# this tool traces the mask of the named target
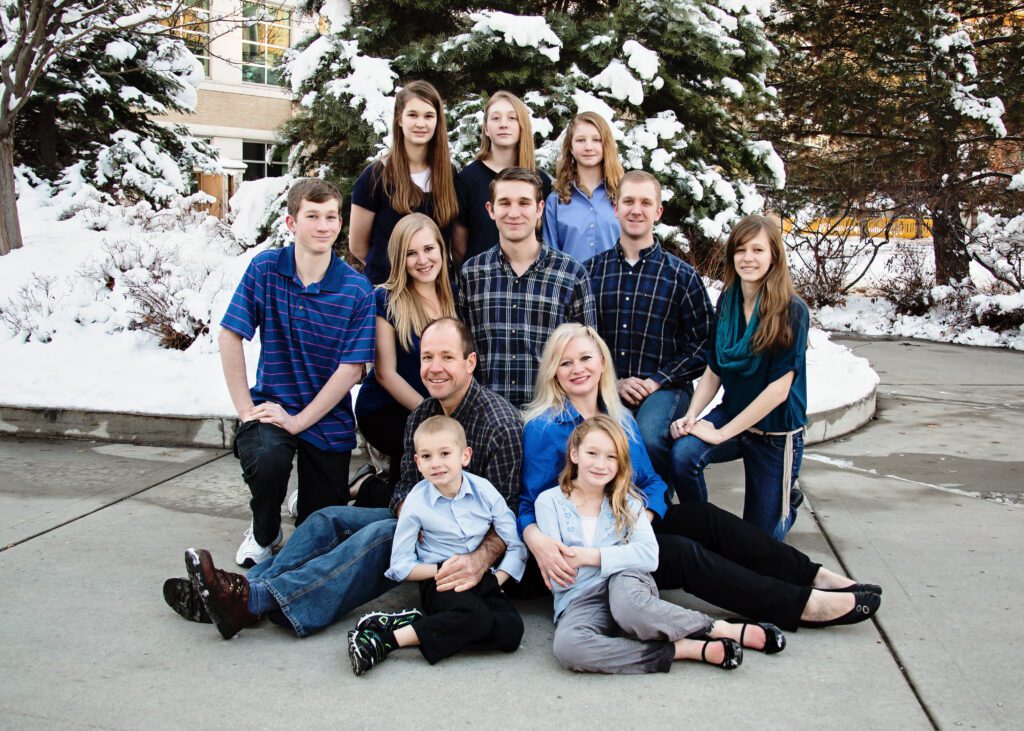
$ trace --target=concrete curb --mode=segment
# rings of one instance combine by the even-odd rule
[[[58,438],[130,443],[144,445],[230,449],[238,420],[232,417],[206,416],[176,416],[66,409],[0,406],[0,434],[25,438]],[[869,395],[855,402],[823,412],[810,415],[804,444],[815,444],[851,433],[870,421],[876,410],[876,396],[874,388]]]
[[[35,438],[60,438],[132,443],[146,445],[229,449],[238,419],[215,416],[177,416],[66,409],[0,406],[0,435]]]

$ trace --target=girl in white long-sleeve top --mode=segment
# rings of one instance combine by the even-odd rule
[[[742,661],[741,635],[745,625],[724,622],[661,600],[650,572],[657,568],[658,546],[640,498],[631,482],[630,452],[626,435],[616,422],[603,414],[583,421],[573,432],[569,440],[566,464],[559,478],[559,485],[542,493],[535,502],[538,529],[573,549],[569,561],[577,571],[575,582],[564,587],[553,582],[556,629],[554,639],[554,655],[563,666],[576,671],[615,673],[668,672],[674,660],[700,660],[728,669],[738,668]],[[776,634],[779,650],[785,641],[777,629],[768,625]]]

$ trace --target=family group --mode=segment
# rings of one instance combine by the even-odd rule
[[[405,581],[418,581],[421,608],[367,613],[347,635],[353,671],[360,676],[400,647],[417,646],[431,665],[464,649],[515,651],[524,633],[513,599],[554,594],[554,657],[572,670],[615,673],[668,671],[675,660],[693,659],[730,669],[740,666],[745,648],[771,654],[786,647],[782,630],[860,623],[879,609],[881,588],[831,571],[784,542],[803,498],[798,485],[806,412],[807,308],[792,289],[779,228],[765,216],[747,216],[734,226],[725,247],[725,285],[715,309],[695,269],[663,249],[654,233],[662,214],[662,186],[649,172],[623,171],[609,125],[598,114],[580,113],[567,128],[554,181],[536,168],[529,111],[514,94],[495,92],[484,110],[480,153],[461,173],[450,163],[443,102],[432,84],[414,80],[397,93],[390,151],[363,171],[352,193],[349,250],[365,267],[362,275],[332,253],[342,225],[340,193],[324,179],[301,179],[289,190],[286,222],[295,244],[254,256],[225,314],[219,339],[226,382],[241,422],[233,445],[251,496],[252,521],[235,558],[249,575],[219,570],[206,550],[185,551],[186,576],[165,581],[164,600],[187,620],[213,623],[226,640],[265,617],[305,638]],[[742,518],[710,503],[704,472],[707,465],[742,458],[746,483]],[[659,590],[678,588],[746,619],[719,620],[660,599]],[[348,475],[357,426],[368,442],[389,459],[386,472],[368,466]],[[280,519],[294,460],[298,466],[296,528],[284,546]],[[247,384],[243,342],[258,333],[262,342],[256,384]],[[349,391],[363,379],[354,407]],[[705,413],[721,389],[721,403]]]

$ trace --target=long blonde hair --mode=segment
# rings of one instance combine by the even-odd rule
[[[559,485],[563,494],[568,498],[576,487],[575,483],[579,475],[578,465],[572,461],[572,451],[578,452],[583,441],[590,434],[596,431],[602,431],[610,438],[614,445],[618,464],[618,470],[615,476],[604,488],[604,494],[608,499],[615,522],[616,531],[622,541],[627,542],[634,528],[637,518],[630,507],[628,497],[643,503],[643,498],[633,485],[631,458],[627,436],[619,424],[606,415],[598,415],[584,421],[574,429],[567,443],[565,464],[559,476]]]
[[[571,151],[572,141],[576,126],[581,123],[588,123],[596,127],[601,137],[603,154],[602,169],[607,196],[612,202],[616,199],[618,187],[624,172],[610,127],[602,116],[594,112],[581,112],[571,121],[564,136],[557,166],[556,178],[553,187],[563,205],[570,203],[573,185],[579,185],[576,161]]]
[[[440,305],[441,317],[453,317],[455,313],[454,300],[449,279],[447,259],[442,235],[435,222],[429,217],[420,213],[412,213],[399,220],[392,232],[388,246],[388,252],[391,270],[388,279],[380,286],[389,293],[388,314],[394,323],[399,343],[407,351],[411,350],[413,336],[419,336],[433,318],[427,314],[408,274],[406,260],[411,240],[415,234],[425,229],[430,231],[439,248],[441,259],[441,266],[435,282],[435,290]]]
[[[491,96],[484,108],[484,119],[481,131],[481,138],[480,149],[474,160],[484,161],[492,156],[492,144],[485,131],[489,111],[492,105],[501,100],[507,101],[514,107],[519,127],[519,139],[517,145],[517,156],[516,167],[522,167],[535,172],[536,168],[535,152],[530,111],[519,97],[505,90],[500,90]]]
[[[428,145],[427,161],[431,171],[431,194],[433,198],[433,218],[440,227],[446,226],[458,215],[458,204],[455,192],[444,105],[439,93],[433,85],[426,81],[416,80],[408,83],[396,94],[392,130],[392,145],[379,168],[380,179],[395,211],[404,214],[413,213],[421,204],[425,194],[412,180],[401,120],[404,109],[411,99],[417,98],[430,104],[436,112],[437,120],[434,134]]]
[[[602,373],[599,381],[598,396],[610,418],[628,432],[633,432],[630,418],[618,395],[612,356],[607,345],[594,328],[578,323],[564,323],[556,328],[548,337],[541,356],[533,400],[524,407],[524,417],[526,421],[552,413],[565,412],[570,399],[557,381],[557,369],[563,353],[570,341],[578,337],[588,337],[594,344],[602,360]]]
[[[796,294],[789,272],[785,249],[779,227],[769,218],[759,215],[748,215],[740,220],[732,229],[725,248],[725,263],[723,279],[723,294],[728,288],[739,285],[734,259],[736,249],[763,231],[767,234],[772,261],[770,268],[760,287],[759,325],[751,340],[751,348],[755,353],[784,350],[793,343],[794,335],[789,318],[789,304]]]

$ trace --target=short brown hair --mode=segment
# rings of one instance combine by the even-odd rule
[[[496,175],[489,185],[489,201],[493,205],[495,201],[495,193],[498,183],[506,181],[513,181],[526,182],[532,184],[535,189],[535,198],[539,203],[542,199],[542,182],[537,173],[526,168],[513,166],[504,169]]]
[[[341,193],[334,184],[321,178],[310,177],[297,180],[289,189],[287,199],[287,211],[290,216],[295,217],[298,213],[302,202],[307,201],[315,203],[323,203],[333,198],[337,201],[340,215],[342,200]]]
[[[461,423],[451,417],[444,415],[437,415],[428,418],[419,425],[413,434],[414,446],[421,435],[427,435],[443,433],[447,433],[454,437],[456,445],[461,449],[467,448],[467,439],[465,431]]]
[[[472,334],[468,325],[462,321],[454,317],[440,317],[430,322],[422,331],[420,335],[421,342],[427,331],[435,326],[442,324],[451,324],[456,330],[459,337],[463,352],[463,357],[466,358],[472,353],[476,352],[475,343]]]
[[[652,174],[646,171],[640,170],[630,170],[624,174],[619,183],[618,190],[614,201],[617,203],[622,193],[622,189],[625,184],[633,182],[640,183],[653,183],[656,191],[656,203],[661,206],[661,200],[662,186],[656,177]]]

